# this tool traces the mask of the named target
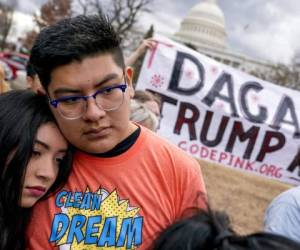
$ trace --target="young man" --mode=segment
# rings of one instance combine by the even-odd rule
[[[74,18],[64,20],[41,31],[32,49],[30,61],[34,67],[48,96],[52,111],[62,132],[67,139],[77,150],[74,156],[73,170],[65,186],[54,195],[38,204],[34,209],[27,236],[29,249],[148,249],[159,232],[174,221],[191,213],[194,208],[206,208],[205,188],[198,163],[179,149],[160,138],[152,132],[129,121],[130,99],[134,94],[131,80],[133,71],[125,66],[118,38],[107,18],[100,16],[79,16]]]

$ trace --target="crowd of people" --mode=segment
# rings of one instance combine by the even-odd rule
[[[240,236],[231,227],[227,214],[213,211],[208,203],[205,185],[199,163],[180,149],[153,133],[159,128],[161,116],[161,100],[149,91],[133,90],[133,70],[130,66],[145,50],[153,45],[151,40],[145,40],[131,56],[124,60],[119,38],[108,19],[103,15],[92,16],[79,16],[65,19],[42,30],[33,45],[27,67],[27,90],[9,90],[0,69],[1,92],[0,99],[0,141],[1,145],[0,158],[0,250],[35,249],[57,249],[66,245],[84,249],[91,247],[105,247],[131,249],[155,249],[159,250],[178,249],[216,249],[293,250],[300,249],[300,188],[294,188],[281,195],[272,202],[266,213],[265,224],[266,231]]]

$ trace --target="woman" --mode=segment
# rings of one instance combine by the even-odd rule
[[[30,213],[30,208],[41,198],[51,194],[61,186],[67,180],[71,167],[72,153],[66,141],[56,126],[54,118],[49,110],[46,98],[35,94],[29,90],[19,90],[17,91],[11,91],[0,95],[0,186],[0,250],[8,250],[25,249],[25,231]]]

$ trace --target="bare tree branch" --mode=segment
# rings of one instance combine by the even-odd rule
[[[39,16],[37,15],[34,16],[35,21],[39,27],[40,29],[46,26],[51,25],[64,18],[69,17],[70,17],[72,13],[71,10],[71,1],[73,0],[63,0],[65,1],[57,0],[48,0],[41,8],[41,13]]]
[[[9,6],[3,3],[0,3],[0,49],[2,50],[5,48],[8,35],[10,31],[12,24],[13,17],[15,5],[16,5],[16,1],[12,1]]]
[[[143,12],[149,12],[150,10],[149,6],[154,0],[111,0],[108,9],[109,16],[111,22],[115,28],[116,32],[121,36],[119,37],[125,38],[128,32],[132,30],[133,26],[137,23],[139,14]],[[84,1],[86,8],[90,8],[90,10],[99,14],[103,14],[103,9],[102,2],[104,1],[98,0],[86,0]],[[74,0],[80,2],[83,0]],[[84,12],[83,14],[85,15],[88,13]]]
[[[85,15],[89,14],[88,13],[88,4],[87,6],[86,1],[82,0],[77,0],[78,3],[82,10],[82,14]]]
[[[282,64],[279,64],[275,66],[268,72],[262,72],[256,71],[248,72],[251,74],[259,78],[279,85],[291,88],[300,90],[300,78],[299,71],[297,70],[292,66],[290,66]]]
[[[22,39],[22,46],[28,50],[29,51],[30,51],[36,38],[38,34],[38,32],[34,30],[32,30],[28,32],[24,35],[26,36]]]

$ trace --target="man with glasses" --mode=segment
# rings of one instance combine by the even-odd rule
[[[145,128],[129,121],[130,101],[134,94],[132,86],[132,68],[125,67],[119,39],[105,16],[79,16],[74,18],[66,19],[42,30],[36,40],[31,52],[30,62],[38,74],[41,82],[49,100],[49,104],[60,128],[65,137],[76,148],[72,173],[64,187],[35,206],[27,234],[28,249],[148,249],[160,231],[179,218],[190,215],[194,209],[206,208],[205,188],[198,163],[175,146],[170,144]]]

